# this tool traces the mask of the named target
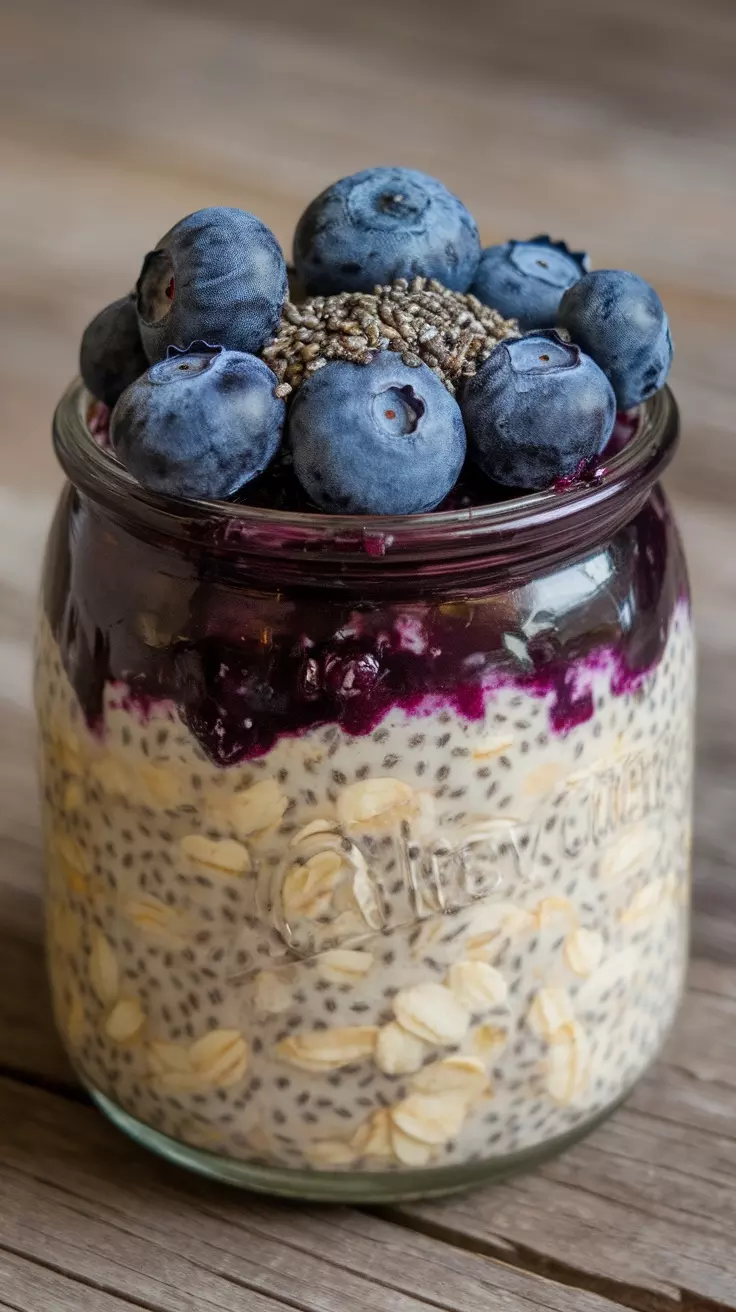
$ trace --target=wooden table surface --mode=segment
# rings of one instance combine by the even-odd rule
[[[7,0],[0,4],[0,394],[2,398],[0,501],[0,1307],[26,1312],[184,1312],[367,1311],[554,1312],[707,1312],[736,1308],[736,572],[736,258],[736,8],[728,0],[618,0],[618,4],[495,4],[490,0],[373,0],[369,3],[206,1]],[[286,244],[303,204],[334,177],[377,162],[407,163],[437,173],[465,197],[488,241],[547,229],[593,251],[595,264],[633,267],[656,284],[670,310],[677,347],[674,383],[685,416],[682,451],[669,479],[690,556],[700,642],[694,955],[689,996],[665,1057],[618,1114],[580,1146],[535,1174],[455,1201],[390,1209],[323,1209],[272,1204],[194,1179],[141,1153],[105,1123],[76,1085],[52,1028],[42,963],[40,843],[34,785],[29,645],[42,540],[59,481],[48,438],[51,407],[73,369],[80,330],[95,310],[133,284],[142,253],[182,214],[209,203],[234,203],[256,210]]]

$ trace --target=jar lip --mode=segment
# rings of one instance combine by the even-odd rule
[[[63,393],[53,417],[53,441],[58,460],[71,483],[123,523],[176,538],[197,539],[201,545],[239,554],[281,557],[317,553],[323,558],[342,561],[369,556],[375,568],[400,556],[405,565],[411,556],[418,561],[449,552],[454,558],[498,553],[527,556],[547,555],[551,537],[573,544],[584,527],[602,529],[643,500],[673,457],[679,434],[678,408],[671,390],[666,386],[636,409],[639,427],[623,448],[607,460],[593,480],[564,489],[529,493],[488,505],[399,516],[359,516],[279,510],[227,502],[167,497],[145,488],[92,437],[85,417],[93,398],[79,377]]]

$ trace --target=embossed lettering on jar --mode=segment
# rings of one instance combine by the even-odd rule
[[[37,647],[36,692],[41,737],[50,971],[57,1022],[77,1071],[110,1115],[151,1146],[239,1183],[307,1197],[386,1198],[441,1192],[536,1159],[587,1128],[621,1101],[657,1053],[677,1009],[687,952],[692,682],[692,639],[685,567],[671,511],[657,481],[675,441],[675,405],[665,391],[644,406],[638,433],[595,486],[490,507],[392,521],[382,554],[367,553],[356,521],[196,503],[179,519],[154,495],[139,492],[84,431],[82,397],[72,390],[57,412],[56,447],[69,477],[49,542]]]

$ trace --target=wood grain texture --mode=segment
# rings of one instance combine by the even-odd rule
[[[417,1264],[407,1264],[404,1230],[385,1220],[338,1209],[299,1208],[257,1202],[188,1176],[129,1145],[92,1111],[37,1090],[19,1090],[12,1082],[0,1081],[0,1115],[5,1128],[0,1139],[0,1250],[8,1250],[161,1312],[195,1312],[211,1306],[226,1312],[273,1312],[287,1305],[315,1312],[373,1311],[422,1312],[430,1305],[480,1312],[490,1304],[500,1312],[533,1312],[534,1307],[556,1312],[610,1312],[610,1303],[584,1291],[572,1295],[545,1279],[478,1258],[460,1259],[454,1248],[417,1235]]]
[[[121,1312],[125,1309],[341,1312],[345,1309],[529,1312],[709,1312],[736,1308],[736,704],[736,457],[735,424],[736,266],[732,257],[736,202],[736,10],[730,0],[621,0],[612,7],[571,0],[563,12],[541,0],[514,7],[474,0],[375,0],[357,7],[330,0],[274,0],[268,7],[246,0],[134,0],[111,6],[86,0],[0,0],[0,461],[0,1308],[22,1312]],[[486,242],[546,229],[592,251],[595,264],[633,267],[656,284],[670,311],[677,350],[673,379],[685,419],[681,454],[669,477],[690,558],[700,643],[694,960],[688,1001],[666,1055],[621,1112],[576,1149],[531,1176],[455,1201],[384,1212],[271,1205],[201,1182],[147,1157],[108,1127],[84,1099],[53,1030],[43,968],[40,862],[30,690],[30,643],[43,538],[59,480],[47,437],[52,406],[74,368],[80,330],[98,307],[133,284],[142,255],[179,216],[206,203],[234,203],[256,210],[288,246],[295,220],[309,198],[340,173],[391,160],[441,175],[474,209]]]

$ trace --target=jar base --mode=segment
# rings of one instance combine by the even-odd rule
[[[135,1118],[87,1083],[86,1088],[96,1105],[114,1125],[135,1142],[165,1159],[202,1176],[252,1192],[300,1201],[342,1204],[389,1204],[445,1197],[499,1182],[536,1167],[562,1152],[586,1136],[612,1114],[629,1095],[629,1090],[594,1116],[569,1132],[543,1144],[490,1161],[463,1166],[388,1172],[352,1172],[308,1171],[264,1166],[223,1157],[170,1138]]]

